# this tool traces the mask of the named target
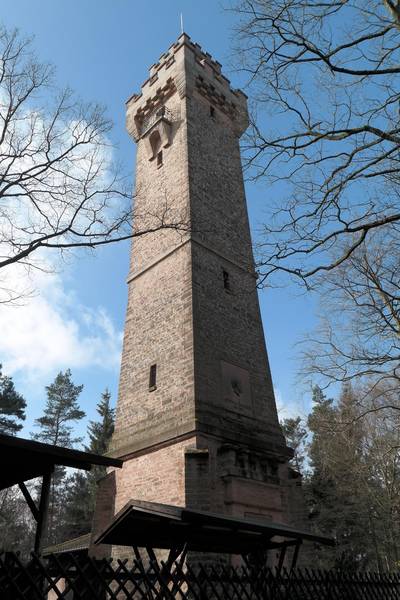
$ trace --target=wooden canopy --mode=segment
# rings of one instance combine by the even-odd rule
[[[13,486],[53,471],[56,465],[86,470],[90,470],[94,465],[121,467],[123,461],[116,459],[71,449],[7,435],[0,433],[0,456],[2,457],[0,475],[0,490]]]
[[[61,466],[89,470],[95,465],[121,467],[123,463],[121,460],[85,452],[16,437],[0,434],[0,453],[1,459],[0,482],[0,491],[14,485],[18,485],[36,521],[35,551],[40,553],[43,538],[47,527],[47,517],[50,487],[52,474],[56,466]],[[39,505],[37,506],[25,484],[28,480],[42,476],[42,484]]]
[[[175,546],[185,546],[188,551],[211,552],[245,555],[289,545],[298,546],[305,540],[321,544],[333,546],[334,540],[328,537],[320,536],[260,517],[260,519],[241,518],[144,501],[131,500],[119,511],[110,524],[95,541],[96,544],[109,544],[126,546],[171,549]]]

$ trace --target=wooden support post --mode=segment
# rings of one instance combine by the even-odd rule
[[[52,472],[43,475],[40,499],[39,506],[34,549],[35,553],[40,554],[41,550],[42,543],[47,529],[48,519],[48,511],[50,491],[51,479]]]
[[[291,570],[292,572],[296,567],[297,561],[300,548],[301,544],[302,544],[302,540],[298,540],[296,544],[292,559]]]
[[[39,513],[38,509],[33,500],[28,489],[27,488],[24,482],[20,482],[18,485],[29,507],[36,522],[37,522],[39,517]]]
[[[277,570],[278,576],[281,573],[285,557],[287,548],[287,544],[283,543],[285,544],[282,544],[280,553],[279,558]]]

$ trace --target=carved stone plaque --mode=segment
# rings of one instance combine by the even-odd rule
[[[249,372],[245,369],[229,363],[221,361],[222,381],[222,385],[223,401],[236,406],[251,406],[251,396]]]

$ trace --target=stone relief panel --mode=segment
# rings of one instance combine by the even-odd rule
[[[230,444],[223,444],[218,450],[218,461],[220,468],[220,475],[223,477],[235,477],[279,485],[279,466],[277,461],[272,457]]]
[[[245,369],[221,360],[222,393],[224,403],[230,404],[233,408],[241,406],[251,408],[251,389],[249,372]]]

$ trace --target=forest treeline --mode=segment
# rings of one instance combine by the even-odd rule
[[[35,420],[34,429],[30,436],[34,440],[63,447],[81,449],[100,455],[106,453],[114,428],[114,409],[110,404],[110,392],[106,389],[102,394],[97,405],[97,420],[89,422],[87,429],[88,444],[82,446],[83,439],[76,435],[76,426],[86,415],[79,405],[79,398],[84,385],[74,385],[70,369],[58,373],[53,382],[45,388],[46,400],[42,416]],[[49,517],[47,537],[45,545],[51,545],[73,538],[90,531],[92,517],[94,509],[97,480],[106,474],[106,467],[96,466],[89,472],[57,467],[53,475],[49,503]],[[0,550],[8,550],[21,551],[25,556],[32,550],[35,531],[35,525],[30,510],[17,486],[0,492]],[[0,366],[0,433],[15,435],[22,429],[25,418],[26,400],[16,390],[11,378],[3,374]],[[33,480],[28,485],[32,496],[37,499],[40,493],[40,480]]]
[[[283,419],[282,426],[289,446],[293,448],[292,468],[301,473],[304,496],[304,529],[336,537],[336,548],[305,548],[304,557],[320,568],[339,568],[353,571],[364,569],[380,571],[394,571],[400,566],[400,466],[399,462],[400,432],[400,410],[394,390],[383,386],[358,386],[346,383],[336,398],[330,398],[318,385],[313,388],[311,396],[311,410],[309,416]],[[83,448],[98,455],[106,453],[114,428],[114,410],[110,404],[110,393],[105,389],[97,405],[98,420],[88,422],[86,446],[76,433],[77,425],[86,415],[79,405],[79,397],[84,386],[73,383],[70,369],[58,374],[53,382],[45,388],[46,400],[42,416],[36,419],[31,437],[39,441],[67,447]],[[105,467],[96,467],[89,473],[58,467],[54,474],[50,498],[47,546],[76,537],[89,531],[95,503],[96,481],[105,474]],[[34,524],[30,511],[18,487],[0,492],[0,549],[19,550],[26,555],[33,546]],[[0,368],[0,432],[17,436],[25,417],[26,401],[16,390],[11,378],[2,374]],[[33,481],[28,484],[34,497],[40,494],[40,483]]]
[[[294,450],[292,466],[303,475],[302,483],[305,501],[305,525],[313,531],[336,537],[336,548],[321,547],[313,554],[313,565],[322,568],[338,568],[350,570],[396,571],[400,564],[400,469],[399,458],[400,436],[400,409],[391,389],[376,386],[372,392],[369,385],[357,387],[348,383],[344,385],[337,398],[329,398],[318,385],[313,388],[311,413],[305,418],[298,417],[285,419],[282,424],[288,443]]]

